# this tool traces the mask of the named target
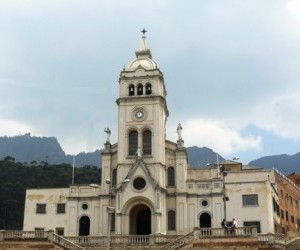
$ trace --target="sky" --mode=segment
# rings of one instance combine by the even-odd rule
[[[167,124],[167,139],[177,141],[176,127],[179,122],[183,128],[182,136],[186,146],[209,147],[228,160],[238,156],[243,163],[268,155],[285,154],[292,155],[300,151],[300,1],[296,0],[220,0],[200,1],[188,0],[125,0],[0,0],[0,136],[13,136],[29,133],[33,136],[56,137],[65,153],[91,152],[102,148],[106,137],[103,129],[108,126],[112,132],[111,143],[117,142],[117,118],[118,78],[123,67],[133,60],[141,39],[141,29],[146,28],[147,42],[154,59],[163,73],[167,92],[167,102],[170,115]]]

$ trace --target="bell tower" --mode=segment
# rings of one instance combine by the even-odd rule
[[[134,161],[138,157],[142,158],[149,168],[158,183],[164,185],[164,181],[163,166],[165,166],[165,144],[166,122],[168,115],[168,110],[166,100],[166,90],[163,75],[156,63],[152,58],[151,50],[148,47],[145,34],[147,30],[142,30],[143,35],[138,49],[135,53],[136,59],[130,62],[121,72],[119,78],[119,98],[117,99],[118,111],[118,154],[117,158],[118,172],[118,177],[123,178],[128,172]]]

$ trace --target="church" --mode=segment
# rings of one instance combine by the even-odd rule
[[[57,234],[69,236],[104,236],[109,234],[122,235],[151,235],[155,234],[172,235],[183,235],[192,231],[195,227],[202,228],[219,228],[223,219],[230,221],[235,218],[239,226],[256,225],[259,233],[273,233],[279,230],[280,218],[278,211],[278,197],[274,170],[269,170],[244,166],[239,162],[228,160],[215,165],[194,169],[189,166],[187,153],[182,132],[184,125],[178,124],[177,131],[178,137],[176,142],[166,139],[166,127],[169,114],[166,97],[167,91],[162,72],[153,58],[143,29],[140,44],[135,54],[136,58],[127,64],[120,73],[119,80],[119,95],[117,100],[118,112],[118,136],[117,143],[111,143],[109,127],[104,129],[106,137],[102,154],[102,176],[99,184],[71,185],[65,188],[49,189],[27,189],[26,196],[23,230],[54,230]]]

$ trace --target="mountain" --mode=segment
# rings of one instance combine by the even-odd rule
[[[257,166],[265,168],[271,168],[273,167],[279,170],[284,174],[287,175],[293,172],[299,172],[300,162],[300,152],[293,155],[289,155],[285,154],[280,155],[266,156],[252,161],[247,165],[253,166]]]
[[[31,136],[29,132],[28,134],[11,137],[0,137],[0,158],[4,158],[8,156],[14,157],[16,161],[24,163],[38,162],[46,162],[50,164],[59,164],[64,163],[73,164],[74,155],[66,155],[55,137],[37,137]],[[193,147],[188,147],[187,150],[189,158],[189,162],[192,167],[202,167],[208,164],[212,164],[225,159],[209,148],[204,147],[200,148],[195,146]],[[75,155],[75,166],[83,166],[87,165],[94,166],[101,166],[101,150],[97,150],[94,152],[85,153],[83,152]]]
[[[39,137],[31,136],[29,132],[28,134],[11,137],[3,136],[5,137],[0,137],[0,160],[8,156],[14,157],[16,161],[24,163],[41,162],[52,164],[58,164],[65,163],[73,165],[74,155],[66,155],[55,137]],[[266,156],[252,161],[247,165],[267,168],[275,167],[276,168],[286,175],[293,172],[299,172],[300,158],[300,152],[294,155],[280,155]],[[204,167],[208,164],[214,164],[225,159],[210,148],[193,146],[194,147],[187,147],[187,150],[190,166],[195,168]],[[95,150],[97,151],[87,153],[83,152],[75,155],[75,166],[80,167],[87,165],[101,167],[101,150]]]
[[[31,136],[29,132],[28,134],[11,137],[3,136],[5,137],[0,137],[0,158],[4,158],[8,156],[14,157],[16,161],[24,163],[42,162],[52,164],[59,164],[64,163],[73,164],[73,160],[74,156],[65,154],[56,138],[54,137],[37,137]],[[99,149],[94,152],[88,153],[80,153],[75,156],[75,166],[83,166],[87,165],[94,166],[100,166],[101,160],[101,154]]]
[[[32,137],[29,132],[28,134],[11,137],[3,136],[5,137],[0,137],[0,157],[13,156],[17,161],[28,162],[35,161],[40,162],[44,161],[46,162],[50,161],[54,163],[62,163],[65,159],[65,154],[55,137]]]
[[[205,147],[200,148],[196,146],[192,146],[194,147],[187,147],[187,151],[188,155],[189,163],[191,167],[195,167],[196,168],[205,166],[208,164],[214,164],[218,162],[218,161],[222,161],[225,160],[224,158],[212,150],[212,149]]]

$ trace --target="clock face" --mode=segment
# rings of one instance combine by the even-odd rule
[[[144,114],[142,110],[139,110],[135,112],[135,117],[138,119],[142,119],[144,116]]]

